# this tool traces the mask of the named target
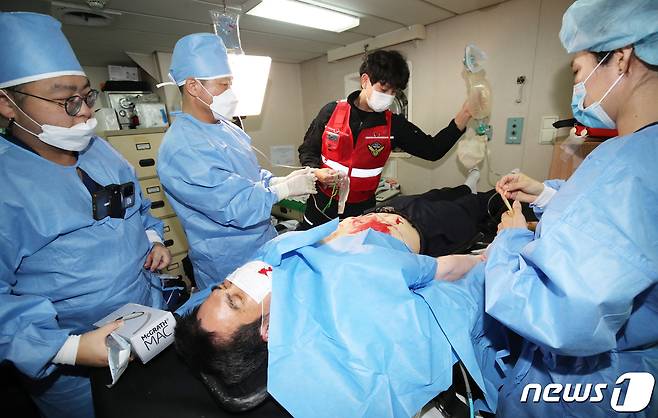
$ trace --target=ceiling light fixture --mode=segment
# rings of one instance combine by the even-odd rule
[[[352,28],[357,27],[360,23],[360,18],[315,5],[293,0],[261,0],[255,2],[257,5],[249,10],[246,14],[303,26],[335,32],[342,32]],[[248,9],[249,2],[243,5],[243,9]]]

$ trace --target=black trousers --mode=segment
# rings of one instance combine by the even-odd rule
[[[393,211],[400,214],[410,221],[421,237],[421,254],[439,256],[465,251],[476,241],[490,242],[495,237],[498,223],[503,212],[507,210],[501,198],[495,190],[474,194],[467,185],[434,189],[421,194],[397,196],[385,202],[381,206],[391,207]],[[308,199],[303,223],[297,229],[304,230],[323,224],[337,217],[337,203],[334,199],[329,203],[329,197],[320,192]],[[340,218],[360,215],[373,209],[376,203],[374,198],[359,204],[346,205],[345,212]],[[527,221],[536,220],[533,212],[526,204],[522,204]]]
[[[421,236],[421,253],[435,257],[465,251],[476,241],[491,242],[495,236],[502,213],[507,210],[499,194],[494,190],[473,194],[468,186],[463,185],[453,188],[433,189],[423,194],[406,196],[398,196],[386,202],[385,206],[389,206],[410,221]],[[522,204],[523,211],[528,221],[536,219],[533,212],[526,204]]]

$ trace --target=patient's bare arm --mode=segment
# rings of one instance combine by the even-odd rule
[[[484,259],[479,255],[448,255],[446,256],[437,257],[437,269],[435,275],[435,279],[438,280],[455,281],[461,278],[477,264]]]

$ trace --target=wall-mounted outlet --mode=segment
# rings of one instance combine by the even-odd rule
[[[557,135],[557,129],[553,127],[553,123],[557,122],[559,118],[556,116],[543,116],[542,118],[540,130],[539,135],[539,144],[552,145]]]
[[[516,117],[514,118],[508,118],[507,123],[506,140],[506,144],[521,144],[523,130],[524,118],[520,117]]]

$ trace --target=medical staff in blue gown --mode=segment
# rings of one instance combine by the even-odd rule
[[[491,326],[489,335],[485,337],[483,262],[476,266],[464,279],[453,282],[436,280],[438,259],[412,253],[404,243],[386,234],[369,229],[356,235],[343,236],[324,244],[318,243],[336,228],[337,220],[307,231],[285,234],[268,243],[256,255],[272,268],[271,302],[269,306],[268,359],[267,390],[294,417],[408,417],[414,415],[429,401],[452,384],[452,366],[460,359],[486,397],[475,405],[482,410],[495,410],[497,391],[501,374],[496,362],[493,334],[496,326]],[[210,289],[193,296],[178,312],[185,313],[208,297]],[[233,275],[227,279],[240,286]]]
[[[182,113],[177,116],[165,136],[159,151],[157,170],[165,192],[182,223],[190,246],[189,255],[193,265],[195,281],[200,289],[221,280],[250,257],[256,249],[277,234],[270,221],[272,205],[287,197],[315,193],[315,177],[310,169],[298,170],[285,177],[273,177],[269,171],[261,169],[251,148],[251,137],[231,122],[239,99],[231,88],[232,74],[225,46],[218,36],[208,33],[187,35],[178,41],[174,49],[169,76],[172,84],[179,86],[182,96]]]
[[[102,139],[93,135],[95,123],[91,109],[96,95],[55,19],[49,16],[30,13],[0,13],[0,33],[4,57],[0,62],[0,115],[9,122],[9,127],[0,137],[0,288],[0,362],[11,362],[20,372],[42,414],[47,417],[94,417],[91,390],[85,366],[102,366],[108,364],[104,339],[118,324],[111,324],[93,332],[93,324],[127,302],[161,307],[163,302],[157,279],[143,266],[159,267],[168,252],[162,245],[150,243],[162,240],[162,222],[149,215],[150,202],[141,196],[134,169]],[[92,193],[107,185],[129,183],[135,184],[135,201],[122,218],[93,219]]]
[[[658,373],[658,182],[658,3],[654,0],[621,1],[609,0],[578,0],[565,12],[560,38],[567,51],[573,54],[575,82],[572,106],[575,118],[591,128],[617,128],[619,136],[602,143],[586,158],[568,181],[548,181],[542,184],[523,175],[505,176],[496,186],[509,197],[533,203],[541,219],[535,234],[525,228],[525,221],[516,202],[513,216],[503,216],[501,231],[490,248],[486,265],[486,311],[524,339],[519,358],[510,364],[500,395],[497,417],[615,417],[619,416],[658,417],[658,391],[654,388]],[[540,384],[540,391],[550,384],[558,384],[537,396],[536,389],[526,389],[526,402],[520,402],[527,384]],[[606,384],[600,397],[593,387]],[[565,401],[565,398],[582,397],[579,402]]]

